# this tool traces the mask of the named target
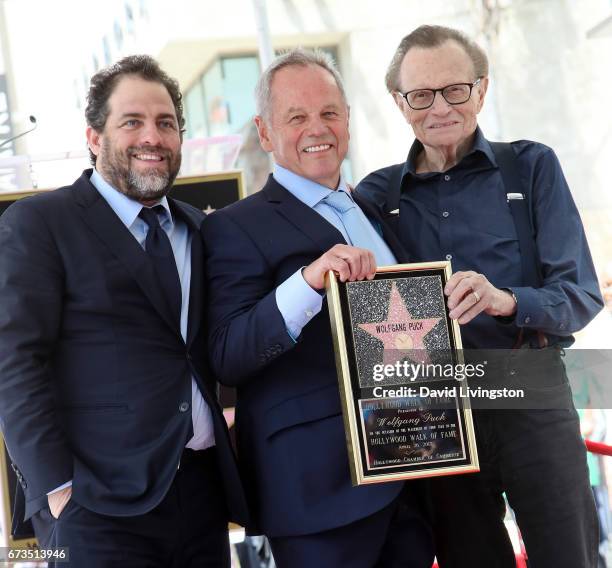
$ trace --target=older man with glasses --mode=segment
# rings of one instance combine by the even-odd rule
[[[587,473],[585,450],[561,357],[563,348],[573,343],[572,334],[586,325],[603,306],[581,221],[554,151],[541,144],[523,140],[508,144],[490,143],[479,129],[476,118],[483,105],[489,81],[487,57],[481,48],[459,31],[439,26],[420,26],[401,41],[386,75],[387,87],[416,137],[405,162],[372,173],[357,186],[357,194],[372,201],[388,219],[415,262],[449,259],[455,272],[445,287],[450,316],[461,324],[464,348],[500,352],[485,380],[525,390],[528,402],[519,409],[508,401],[503,409],[479,408],[475,413],[481,473],[437,479],[431,483],[438,559],[442,568],[515,566],[512,548],[503,525],[504,491],[513,507],[526,544],[530,568],[584,568],[597,566],[597,519]]]

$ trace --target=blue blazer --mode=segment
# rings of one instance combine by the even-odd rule
[[[208,216],[202,226],[207,257],[210,347],[212,368],[222,383],[237,387],[237,433],[239,462],[257,529],[270,536],[310,534],[345,525],[381,510],[397,496],[404,484],[398,483],[353,487],[351,483],[328,310],[325,301],[321,312],[306,325],[296,343],[289,336],[275,300],[275,289],[301,267],[306,266],[336,244],[345,242],[340,232],[316,212],[296,198],[271,177],[260,192]],[[399,242],[373,209],[357,197],[357,202],[380,230],[399,261],[404,262],[408,258]]]
[[[216,384],[207,367],[203,316],[205,283],[200,226],[205,215],[189,205],[170,199],[170,207],[192,230],[192,272],[188,335],[185,343],[167,305],[148,256],[89,180],[92,170],[87,170],[73,185],[14,203],[0,219],[0,424],[21,488],[17,502],[27,518],[47,504],[46,493],[73,478],[73,499],[84,508],[106,515],[139,515],[152,509],[163,499],[175,475],[179,459],[191,432],[191,375],[195,377],[212,412],[217,448],[232,518],[246,524],[246,506],[223,415],[216,399]]]

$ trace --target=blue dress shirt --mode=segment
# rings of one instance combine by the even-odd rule
[[[276,302],[289,333],[293,339],[297,339],[303,328],[321,309],[323,296],[306,284],[300,269],[276,289]],[[340,231],[348,244],[352,242],[336,210],[326,204],[323,200],[333,191],[328,188],[298,175],[276,164],[272,175],[275,180],[302,202],[313,209]],[[357,209],[371,229],[372,250],[375,251],[375,255],[378,266],[391,265],[397,262],[393,254],[382,237],[357,205]],[[344,191],[352,199],[346,183],[341,178],[337,191]]]
[[[493,150],[478,128],[472,149],[455,166],[444,172],[416,174],[416,159],[424,146],[417,140],[413,143],[405,163],[384,168],[367,176],[356,188],[359,195],[375,204],[386,215],[386,196],[392,176],[400,167],[402,180],[399,213],[398,236],[407,249],[412,262],[451,260],[453,271],[473,271],[484,274],[495,287],[512,289],[517,299],[517,312],[513,323],[507,324],[483,313],[461,328],[463,346],[469,348],[511,348],[521,327],[544,332],[552,343],[567,346],[573,342],[572,334],[585,326],[602,307],[596,275],[582,224],[560,165],[552,149],[539,143],[523,140],[511,143],[517,157],[520,178],[533,188],[533,213],[536,229],[536,245],[544,279],[541,288],[523,286],[519,246],[513,218],[506,200],[506,192]]]

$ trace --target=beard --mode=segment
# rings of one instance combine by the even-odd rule
[[[149,146],[129,147],[124,151],[111,148],[110,142],[107,137],[103,142],[102,148],[104,159],[99,168],[111,185],[131,199],[138,201],[156,201],[168,194],[180,169],[181,159],[180,151],[176,156],[171,151]],[[152,153],[162,156],[163,160],[167,167],[165,171],[155,169],[142,173],[130,167],[134,155],[139,153]]]

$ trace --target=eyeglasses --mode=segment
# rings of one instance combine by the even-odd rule
[[[439,89],[417,89],[404,93],[398,92],[413,110],[423,110],[432,106],[435,99],[436,93],[440,92],[447,103],[453,105],[457,105],[467,102],[470,98],[472,90],[474,87],[480,84],[482,77],[479,77],[474,83],[462,83],[452,84]]]

